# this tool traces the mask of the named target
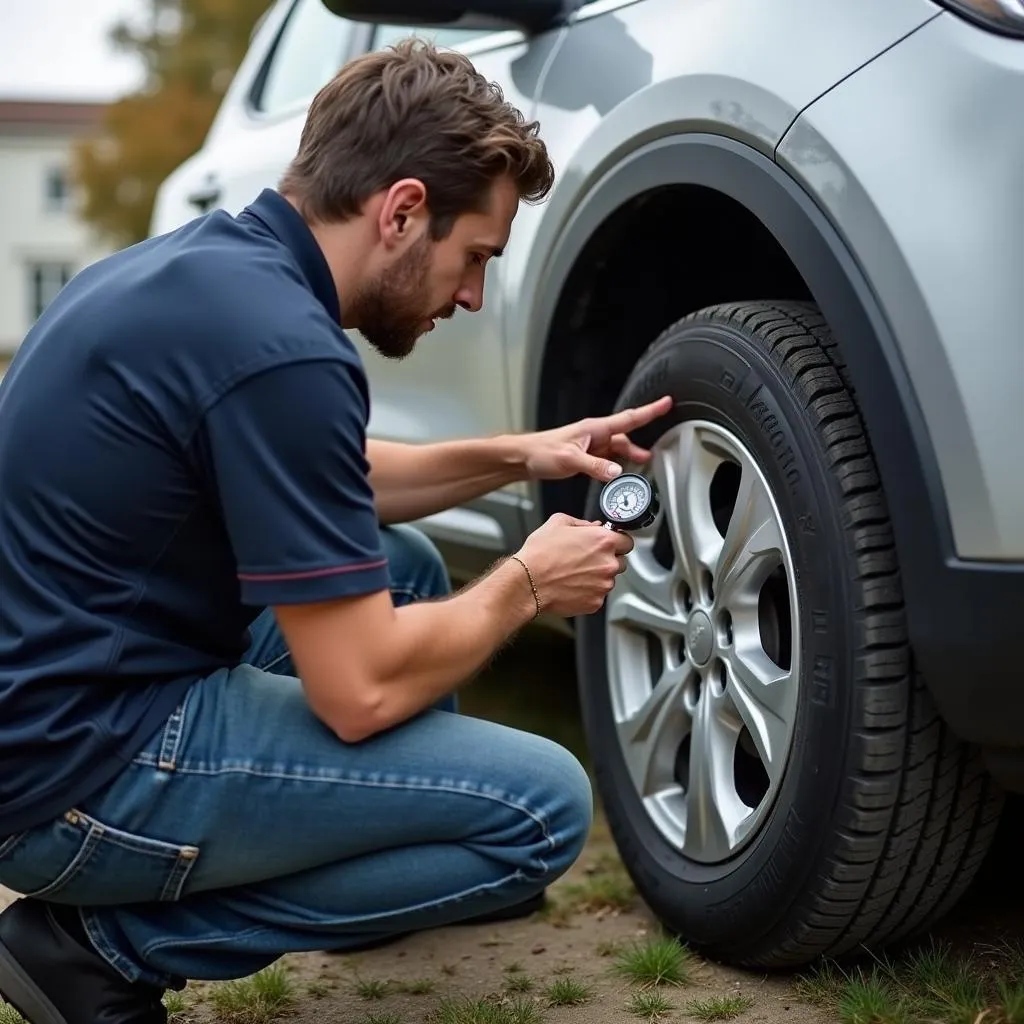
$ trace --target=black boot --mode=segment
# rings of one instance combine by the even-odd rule
[[[161,1000],[164,992],[147,985],[129,983],[95,952],[82,932],[75,911],[29,899],[20,899],[0,914],[0,994],[31,1024],[166,1024],[167,1014]]]

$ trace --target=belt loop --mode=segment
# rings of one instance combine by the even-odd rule
[[[160,750],[158,756],[158,766],[160,770],[175,771],[182,736],[184,719],[186,714],[191,693],[191,688],[182,701],[168,719],[165,725]]]

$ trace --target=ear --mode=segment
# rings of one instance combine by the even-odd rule
[[[418,238],[427,229],[429,217],[426,186],[419,179],[407,178],[394,183],[385,194],[379,211],[378,224],[381,240],[387,248],[401,247]]]

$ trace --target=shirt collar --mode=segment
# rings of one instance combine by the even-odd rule
[[[244,211],[257,219],[290,250],[316,298],[323,304],[334,321],[340,324],[341,316],[340,305],[335,284],[322,250],[308,226],[299,213],[278,191],[267,187]]]

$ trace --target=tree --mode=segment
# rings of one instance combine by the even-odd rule
[[[146,24],[140,28],[121,21],[112,31],[111,40],[118,49],[135,55],[143,65],[144,79],[139,90],[112,103],[107,109],[98,133],[75,147],[74,172],[85,193],[83,216],[97,231],[115,245],[128,245],[147,237],[157,188],[168,174],[201,147],[224,94],[247,49],[255,25],[271,0],[147,0]]]

